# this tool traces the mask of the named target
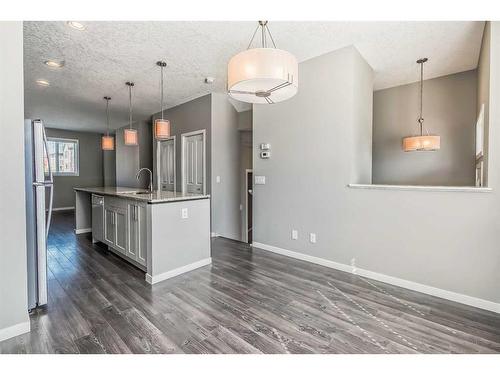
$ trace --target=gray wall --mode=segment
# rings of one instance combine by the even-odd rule
[[[403,137],[418,133],[417,121],[419,110],[419,82],[374,92],[373,133],[373,183],[378,184],[467,186],[475,186],[475,131],[477,100],[477,71],[473,70],[424,81],[423,115],[426,127],[431,134],[441,135],[441,149],[435,152],[403,152],[401,145]]]
[[[80,187],[103,186],[103,152],[101,149],[101,134],[88,132],[78,132],[51,128],[47,128],[47,136],[51,137],[75,139],[79,139],[79,176],[54,176],[54,199],[53,208],[75,207],[75,194],[73,190],[74,187]]]
[[[207,193],[211,192],[211,155],[212,149],[211,142],[212,138],[211,129],[211,95],[209,94],[169,109],[164,112],[164,117],[170,120],[171,124],[171,135],[176,137],[176,175],[177,190],[182,191],[181,170],[181,134],[203,129],[206,131],[206,169]],[[156,141],[153,139],[153,166],[155,170],[154,176],[156,176]],[[152,121],[160,117],[160,113],[157,113],[152,116]]]
[[[253,131],[240,131],[239,157],[240,161],[239,177],[240,179],[239,183],[240,197],[240,203],[242,206],[240,222],[241,220],[241,240],[246,239],[245,235],[247,230],[246,225],[247,203],[247,196],[246,173],[246,169],[252,169],[253,163],[252,157],[253,151]]]
[[[252,123],[253,119],[252,114],[252,110],[246,110],[248,111],[239,112],[238,115],[238,130],[243,131],[251,131],[252,129]]]
[[[238,115],[232,104],[228,100],[227,94],[214,94],[212,96],[212,188],[211,192],[212,206],[212,231],[223,237],[239,240],[241,239],[241,216],[239,207],[240,201],[240,182],[239,175],[240,167],[239,165],[240,141],[238,129]],[[216,182],[216,176],[220,176],[220,183]]]
[[[29,319],[27,311],[27,277],[26,232],[24,155],[23,54],[23,22],[0,22],[0,97],[0,127],[2,136],[0,138],[0,155],[2,162],[2,181],[0,185],[0,236],[1,240],[0,253],[0,340],[27,330],[29,326]]]
[[[150,121],[140,121],[133,124],[133,128],[138,130],[138,146],[126,146],[124,143],[124,130],[129,126],[125,126],[116,130],[116,135],[115,139],[116,143],[115,159],[116,163],[116,185],[124,187],[146,188],[149,183],[149,177],[147,172],[142,172],[139,181],[135,178],[139,169],[144,167],[153,170],[152,129]]]
[[[254,145],[265,141],[272,145],[273,157],[268,160],[259,159],[254,150],[254,174],[267,176],[266,185],[254,185],[254,241],[348,265],[352,258],[356,258],[357,267],[414,282],[495,302],[500,302],[500,253],[497,248],[500,241],[500,211],[491,207],[500,207],[499,177],[500,156],[499,152],[490,152],[490,185],[494,190],[490,193],[372,190],[349,189],[351,170],[349,128],[355,125],[350,119],[355,108],[369,108],[370,103],[352,104],[373,90],[371,81],[365,82],[362,95],[351,95],[354,75],[367,73],[354,71],[353,59],[361,58],[353,48],[346,48],[299,64],[300,86],[298,94],[288,101],[271,106],[254,106]],[[500,102],[500,23],[493,22],[491,32],[491,80],[490,103]],[[494,134],[500,125],[500,106],[490,106],[490,151],[500,148],[500,137]],[[299,239],[293,242],[290,235],[292,227],[299,230]],[[317,244],[310,244],[307,235],[312,232],[317,233]]]
[[[104,186],[116,186],[116,151],[103,151],[103,182]]]
[[[488,175],[489,165],[488,161],[489,157],[489,118],[490,78],[490,54],[491,32],[491,26],[490,22],[486,22],[483,37],[477,72],[478,72],[477,99],[476,117],[480,114],[481,105],[484,104],[484,139],[483,158],[484,178],[483,182],[485,186],[488,186]]]

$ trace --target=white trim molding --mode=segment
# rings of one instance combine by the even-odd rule
[[[11,326],[4,328],[0,329],[0,341],[6,340],[13,337],[29,332],[30,332],[30,323],[29,318],[27,321]]]
[[[92,232],[92,228],[83,228],[79,229],[76,229],[74,230],[75,234],[81,234],[88,233]]]
[[[74,210],[75,208],[74,206],[71,206],[67,207],[63,207],[53,208],[52,211],[54,212],[59,211],[63,211]],[[46,211],[48,211],[47,209]]]
[[[500,313],[500,303],[498,303],[446,290],[415,282],[371,271],[356,267],[356,274],[368,278],[393,285],[426,294],[456,302],[497,313]],[[317,257],[312,256],[257,242],[253,242],[253,247],[272,252],[278,254],[301,260],[327,267],[346,272],[353,273],[353,267],[348,265]]]
[[[214,238],[219,237],[219,234],[215,232],[211,232],[211,237]]]
[[[463,186],[437,186],[403,185],[394,185],[372,184],[348,184],[347,187],[355,189],[382,190],[391,190],[414,191],[422,191],[445,192],[462,192],[483,193],[487,193],[492,192],[492,188],[485,187]]]
[[[210,257],[201,260],[181,267],[153,276],[147,273],[145,277],[146,282],[152,285],[153,284],[169,279],[182,274],[196,269],[210,264],[212,263],[212,258]]]

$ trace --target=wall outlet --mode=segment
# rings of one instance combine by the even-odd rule
[[[240,204],[239,207],[240,211],[243,211],[243,204]]]
[[[258,185],[262,185],[266,184],[266,176],[255,176],[255,184]]]
[[[354,274],[356,274],[357,270],[356,265],[356,258],[352,258],[351,261],[351,272]]]
[[[182,219],[187,219],[188,217],[188,208],[182,208],[181,211],[181,215]]]
[[[297,240],[298,238],[298,231],[294,229],[291,232],[291,236],[292,240]]]
[[[220,183],[221,181],[221,176],[216,176],[216,183]]]
[[[310,233],[310,242],[312,243],[316,243],[316,234],[314,233]]]

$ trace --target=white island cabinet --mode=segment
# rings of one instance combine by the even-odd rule
[[[211,263],[210,246],[210,196],[204,195],[159,191],[151,193],[128,188],[100,188],[75,188],[76,197],[75,230],[77,234],[92,231],[93,242],[101,241],[106,244],[111,251],[146,272],[145,278],[148,283],[153,284],[191,270]]]

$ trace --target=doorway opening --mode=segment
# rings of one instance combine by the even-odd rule
[[[252,245],[252,229],[253,225],[252,221],[253,215],[253,208],[252,210],[253,202],[253,170],[247,168],[246,173],[246,216],[245,214],[246,224],[245,226],[246,230],[246,242]]]

